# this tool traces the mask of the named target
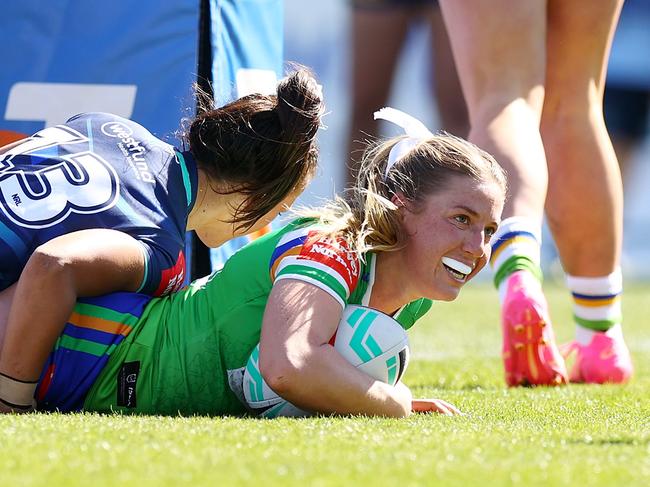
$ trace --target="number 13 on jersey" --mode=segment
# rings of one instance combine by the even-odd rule
[[[103,211],[113,206],[119,197],[119,181],[116,171],[102,157],[90,150],[89,139],[84,135],[68,127],[57,126],[44,129],[1,156],[0,163],[0,203],[2,210],[12,222],[23,227],[32,228],[45,228],[56,224],[63,220],[71,213],[89,214]],[[57,155],[57,146],[64,144],[84,144],[83,149],[76,153]],[[32,165],[35,160],[36,166]]]

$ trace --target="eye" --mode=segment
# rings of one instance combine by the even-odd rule
[[[469,222],[469,217],[465,215],[456,215],[455,217],[454,215],[454,220],[462,224],[468,224]]]
[[[496,228],[494,227],[487,227],[484,232],[487,240],[489,240],[496,232]]]

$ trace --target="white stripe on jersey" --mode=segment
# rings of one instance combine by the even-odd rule
[[[295,274],[287,274],[276,277],[275,282],[285,279],[293,279],[309,283],[328,293],[330,295],[335,298],[338,303],[344,308],[346,304],[336,292],[322,282],[305,275]]]

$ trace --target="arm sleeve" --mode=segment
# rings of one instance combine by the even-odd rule
[[[273,282],[283,279],[295,279],[310,283],[327,292],[339,302],[343,308],[346,305],[351,293],[357,285],[359,277],[359,259],[355,253],[348,251],[344,243],[336,242],[321,236],[313,229],[306,228],[287,233],[278,243],[271,259],[270,266],[271,278]]]
[[[178,254],[174,257],[167,251],[158,247],[145,242],[139,241],[142,248],[145,264],[145,270],[143,280],[141,285],[137,292],[154,296],[160,296],[169,294],[178,290],[182,287],[185,276],[185,257],[182,249],[178,251]]]

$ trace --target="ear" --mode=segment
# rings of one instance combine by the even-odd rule
[[[391,202],[397,206],[399,211],[406,210],[412,212],[414,211],[414,205],[413,201],[409,200],[402,192],[396,192],[391,198]]]
[[[391,197],[390,201],[398,207],[398,209],[401,209],[407,206],[406,203],[407,200],[402,192],[397,192]]]

